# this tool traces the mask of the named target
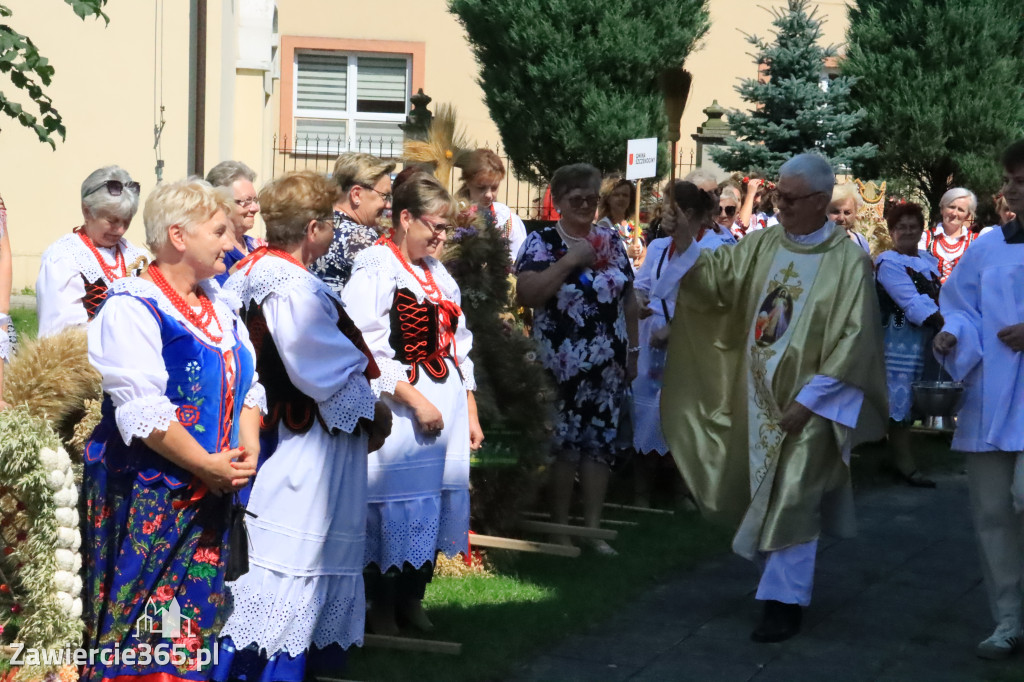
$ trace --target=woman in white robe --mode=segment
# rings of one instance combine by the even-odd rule
[[[135,247],[123,237],[138,209],[140,187],[126,171],[116,165],[95,170],[83,182],[81,188],[81,205],[84,223],[50,245],[43,254],[36,284],[39,336],[50,336],[72,326],[85,326],[96,314],[113,282],[123,277],[138,275],[147,262],[145,252]]]
[[[469,455],[483,440],[472,395],[475,386],[470,351],[473,339],[461,309],[461,291],[441,263],[427,254],[444,241],[453,207],[450,195],[430,176],[420,173],[398,186],[393,199],[394,236],[360,253],[342,300],[373,354],[382,375],[370,384],[394,412],[393,431],[384,446],[369,458],[369,498],[366,557],[369,600],[368,626],[379,635],[397,633],[396,614],[423,631],[433,628],[421,605],[437,550],[452,556],[467,549],[469,518]]]
[[[263,679],[302,679],[324,649],[362,644],[365,609],[363,570],[366,505],[366,459],[368,447],[378,447],[387,433],[391,413],[375,398],[368,379],[378,375],[374,362],[334,291],[307,269],[329,249],[333,236],[332,209],[338,186],[312,170],[285,174],[263,189],[259,197],[270,243],[245,257],[224,288],[238,295],[256,352],[256,362],[267,389],[268,413],[261,426],[264,438],[261,463],[248,500],[249,571],[230,586],[235,609],[223,628],[221,646],[231,654],[231,678],[264,667]]]

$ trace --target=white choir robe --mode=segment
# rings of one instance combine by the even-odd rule
[[[364,374],[369,359],[338,329],[337,294],[307,270],[274,255],[265,255],[248,269],[234,273],[224,286],[238,295],[246,309],[252,301],[262,304],[262,313],[292,385],[316,402],[322,419],[335,433],[328,433],[317,420],[306,433],[294,433],[281,422],[277,426],[278,446],[262,464],[255,479],[246,509],[257,516],[246,519],[250,540],[250,571],[230,585],[235,608],[220,634],[231,637],[237,650],[255,644],[270,655],[284,650],[295,657],[315,644],[319,647],[361,645],[364,631],[365,602],[362,572],[365,538],[367,433],[357,430],[359,418],[373,419],[376,399]]]
[[[1019,627],[1022,619],[1021,595],[1024,583],[1024,460],[1024,353],[1012,349],[997,337],[1000,329],[1024,323],[1024,230],[1019,217],[1007,225],[978,237],[959,261],[940,291],[940,309],[945,321],[943,330],[956,337],[957,343],[946,357],[936,355],[954,379],[966,382],[964,398],[951,447],[967,453],[967,468],[972,514],[981,557],[984,582],[993,618],[997,624]]]
[[[44,337],[56,334],[68,327],[85,326],[89,320],[83,301],[86,295],[85,281],[94,282],[101,278],[109,288],[113,281],[107,278],[92,252],[87,247],[78,234],[72,233],[63,236],[47,248],[42,257],[36,284],[38,323],[38,337]],[[122,238],[117,247],[122,254],[129,277],[133,274],[130,267],[149,255]],[[117,251],[113,248],[97,246],[97,251],[108,267],[114,267],[117,263]]]
[[[408,366],[398,361],[391,345],[391,312],[397,289],[407,289],[422,303],[426,298],[424,290],[386,245],[375,245],[359,253],[354,264],[353,274],[342,295],[348,313],[361,332],[380,369],[381,377],[371,382],[374,390],[393,410],[393,431],[381,449],[370,454],[368,465],[369,479],[366,564],[375,564],[383,573],[392,567],[401,569],[406,562],[417,568],[434,561],[437,550],[452,556],[467,549],[469,522],[469,424],[467,391],[474,390],[473,365],[468,355],[472,347],[472,335],[467,327],[465,313],[459,316],[446,378],[438,384],[421,367],[414,387],[442,413],[444,428],[437,437],[422,434],[416,425],[413,410],[392,398],[398,381],[408,381]],[[461,306],[461,293],[457,284],[438,260],[425,256],[424,265],[429,268],[444,298]],[[412,264],[418,278],[425,279],[423,268]]]
[[[649,344],[652,334],[669,324],[669,320],[674,314],[679,282],[678,278],[662,283],[657,296],[652,293],[654,286],[677,273],[669,274],[668,264],[678,256],[671,247],[672,237],[654,239],[649,246],[644,262],[638,270],[634,283],[634,290],[643,292],[648,298],[647,306],[652,314],[639,322],[639,351],[636,376],[631,385],[633,397],[634,450],[642,454],[656,453],[666,455],[669,449],[661,430],[660,402],[661,398],[661,379],[651,378],[651,359],[660,353],[663,364],[665,349],[655,349]],[[715,250],[721,246],[735,244],[735,239],[726,228],[719,226],[718,232],[708,230],[697,244],[702,249]]]
[[[762,575],[756,597],[760,600],[772,600],[804,606],[810,605],[817,544],[817,539],[772,552],[763,552]],[[852,429],[856,428],[864,397],[863,390],[824,375],[815,375],[797,395],[796,401],[820,416]],[[679,282],[695,263],[702,245],[695,242],[669,264],[660,281],[652,290],[652,296],[666,297],[672,294],[672,285],[678,290]],[[795,236],[787,234],[787,238],[804,245],[817,245],[828,239],[836,225],[829,221],[820,229],[808,235]],[[841,447],[843,460],[849,465],[851,446],[849,441]]]
[[[958,416],[952,448],[966,452],[1006,451],[1013,452],[1024,450],[1024,360],[1021,353],[1014,351],[998,339],[997,333],[1005,327],[1024,322],[1024,232],[1018,229],[1008,244],[1003,228],[978,237],[961,259],[940,292],[940,309],[945,321],[943,330],[957,337],[957,343],[949,355],[936,357],[956,380],[966,382],[965,397]]]

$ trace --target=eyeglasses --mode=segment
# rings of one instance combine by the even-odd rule
[[[791,204],[818,194],[823,194],[819,190],[814,192],[810,192],[806,194],[795,196],[778,192],[776,198],[778,203],[782,203]]]
[[[443,223],[438,224],[434,224],[421,217],[415,219],[430,229],[436,235],[447,233],[451,230],[451,226]]]
[[[721,206],[721,204],[718,208],[718,215],[724,214],[728,217],[732,217],[736,212],[736,206]]]
[[[246,209],[254,205],[259,205],[259,199],[256,197],[250,197],[245,199],[235,199],[234,202],[238,206]]]
[[[88,190],[84,193],[83,198],[105,188],[111,196],[120,196],[126,188],[136,194],[140,193],[140,183],[133,181],[125,183],[119,180],[110,179]]]
[[[373,187],[366,185],[359,185],[362,187],[376,193],[383,199],[386,204],[390,204],[393,198],[393,194],[389,192],[385,193],[378,190]]]
[[[596,207],[599,200],[599,195],[595,194],[589,195],[580,195],[570,196],[567,200],[571,208],[578,209],[585,207]]]

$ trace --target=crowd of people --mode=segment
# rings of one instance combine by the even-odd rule
[[[146,251],[124,239],[140,203],[141,186],[116,165],[92,172],[81,185],[82,223],[44,252],[37,285],[40,336],[86,328],[90,360],[103,379],[102,418],[84,449],[83,537],[87,646],[133,649],[151,636],[133,627],[151,602],[180,604],[188,660],[182,665],[94,664],[85,680],[156,674],[164,679],[300,680],[362,642],[364,629],[387,635],[433,628],[422,602],[439,552],[452,556],[466,550],[470,516],[469,460],[485,439],[474,400],[473,319],[464,312],[459,286],[439,259],[461,201],[479,207],[508,245],[518,304],[533,310],[530,334],[556,388],[550,483],[553,522],[567,524],[578,479],[585,526],[598,527],[613,465],[632,452],[638,505],[649,506],[657,469],[670,462],[678,502],[735,526],[734,551],[758,564],[764,612],[752,639],[769,643],[795,636],[812,595],[816,547],[823,531],[848,536],[854,522],[849,464],[853,445],[888,434],[894,474],[909,486],[934,487],[918,470],[911,444],[912,384],[938,363],[967,389],[952,446],[966,455],[973,513],[996,630],[976,648],[986,658],[1006,657],[1020,644],[1024,570],[1024,226],[1024,140],[1006,150],[1000,225],[976,230],[977,198],[967,189],[953,188],[940,201],[941,222],[929,230],[920,204],[898,203],[885,216],[893,248],[876,254],[858,227],[861,194],[812,153],[791,158],[773,181],[754,174],[724,180],[701,168],[669,186],[646,232],[629,219],[636,200],[634,184],[581,163],[561,167],[550,179],[556,223],[529,233],[514,211],[494,200],[506,171],[495,153],[479,149],[460,158],[461,187],[454,197],[430,174],[362,153],[342,153],[330,178],[309,171],[286,172],[257,191],[255,173],[237,160],[220,163],[206,177],[159,184],[142,207]],[[9,305],[10,253],[5,212],[0,202],[0,313]],[[197,652],[217,643],[222,654],[215,670],[199,670]],[[594,553],[616,554],[605,540],[586,540]],[[265,240],[251,235],[257,213],[265,225]]]

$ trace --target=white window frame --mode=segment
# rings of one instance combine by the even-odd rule
[[[297,154],[316,154],[319,150],[314,146],[300,145],[297,135],[298,119],[338,120],[346,122],[345,144],[338,150],[328,149],[327,153],[341,152],[359,149],[355,137],[358,122],[375,122],[404,123],[410,109],[412,69],[412,54],[402,53],[310,49],[295,49],[293,60],[292,117],[293,152]],[[298,64],[300,55],[320,54],[347,58],[346,112],[330,112],[322,110],[301,109],[298,107],[299,73]],[[358,87],[358,61],[360,57],[378,58],[383,57],[404,59],[406,68],[406,93],[403,113],[398,114],[376,113],[361,113],[357,111]]]

